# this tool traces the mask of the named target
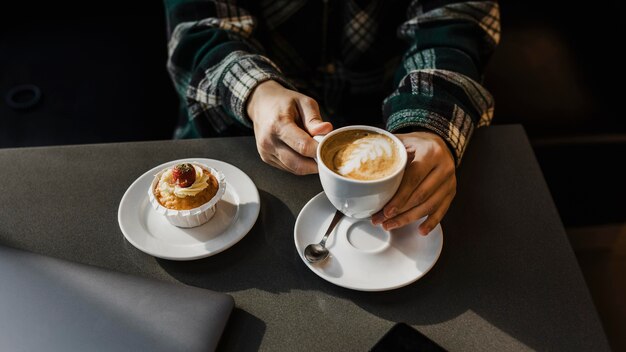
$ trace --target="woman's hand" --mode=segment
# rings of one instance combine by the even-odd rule
[[[404,226],[425,216],[429,217],[419,226],[419,232],[423,235],[427,235],[444,217],[456,193],[455,161],[449,149],[443,139],[434,133],[426,132],[414,132],[405,134],[397,134],[397,136],[405,145],[408,153],[409,161],[399,188],[394,196],[381,211],[372,216],[372,223],[376,225],[381,223],[384,229],[389,230]]]
[[[271,165],[298,175],[318,173],[317,165],[313,159],[316,155],[317,143],[311,136],[329,133],[333,128],[330,123],[322,121],[317,102],[313,99],[307,96],[285,88],[276,81],[269,80],[262,83],[256,87],[248,101],[247,112],[253,123],[255,137],[258,151],[263,161]]]

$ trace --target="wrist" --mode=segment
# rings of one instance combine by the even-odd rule
[[[417,131],[409,132],[405,134],[407,135],[414,136],[420,138],[429,139],[433,141],[438,145],[439,145],[441,149],[446,151],[453,163],[456,165],[456,157],[454,151],[450,145],[447,140],[437,133],[430,130],[424,128]]]
[[[254,121],[256,117],[258,111],[257,107],[265,98],[274,94],[270,92],[274,92],[279,89],[285,89],[281,84],[276,81],[272,80],[267,80],[260,83],[255,87],[253,89],[248,100],[246,107],[246,112],[250,120]]]

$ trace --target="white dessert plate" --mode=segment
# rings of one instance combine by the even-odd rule
[[[310,200],[302,209],[296,221],[294,232],[295,246],[302,260],[315,274],[332,283],[346,288],[363,291],[383,291],[399,288],[412,283],[424,276],[434,265],[440,256],[443,245],[443,233],[440,224],[426,236],[419,235],[417,230],[424,218],[399,229],[385,231],[379,226],[373,226],[369,219],[359,220],[347,217],[341,219],[326,243],[331,255],[326,260],[313,264],[308,262],[303,255],[304,248],[311,243],[318,243],[323,236],[333,217],[335,210],[323,191]]]
[[[260,199],[258,191],[252,180],[244,172],[232,165],[218,160],[199,158],[191,158],[171,161],[160,165],[146,172],[131,184],[120,201],[118,212],[118,220],[120,228],[126,239],[139,250],[156,257],[173,260],[192,260],[212,256],[225,250],[241,240],[249,231],[257,220],[260,209]],[[226,185],[225,194],[216,206],[216,213],[206,224],[193,228],[180,228],[170,224],[166,218],[154,210],[149,201],[147,191],[155,174],[164,168],[181,163],[195,161],[219,170],[225,175]]]

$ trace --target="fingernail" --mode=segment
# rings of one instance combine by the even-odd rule
[[[379,214],[376,214],[371,217],[371,221],[373,225],[377,225],[381,223],[383,219],[381,217]]]
[[[430,233],[430,229],[429,229],[425,227],[421,227],[421,225],[418,229],[418,230],[420,234],[420,235],[425,236],[429,234]]]
[[[385,229],[386,230],[392,230],[398,227],[398,225],[395,221],[384,222],[383,226]]]
[[[392,207],[392,208],[385,212],[385,217],[390,218],[396,215],[398,211],[399,210],[395,207]]]

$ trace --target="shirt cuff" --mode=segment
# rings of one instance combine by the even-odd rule
[[[386,128],[393,133],[402,130],[425,130],[433,132],[445,140],[455,159],[456,165],[460,165],[463,154],[475,128],[489,124],[493,115],[493,98],[482,86],[467,76],[451,71],[437,69],[415,70],[407,74],[401,81],[397,89],[383,102],[383,114],[386,118]]]
[[[474,124],[472,120],[466,113],[459,109],[454,112],[454,118],[450,120],[443,117],[434,112],[423,109],[406,109],[395,112],[391,115],[387,121],[387,130],[393,133],[402,130],[410,129],[424,131],[424,130],[432,132],[444,139],[454,156],[456,165],[459,165],[469,140],[474,130]]]
[[[276,65],[267,58],[261,55],[255,55],[251,54],[242,56],[237,60],[233,61],[231,65],[226,69],[222,80],[223,84],[222,89],[221,96],[228,108],[233,114],[236,119],[247,127],[252,127],[252,123],[247,114],[246,106],[251,94],[258,85],[268,80],[275,80],[288,89],[296,90],[293,86],[282,74]]]

